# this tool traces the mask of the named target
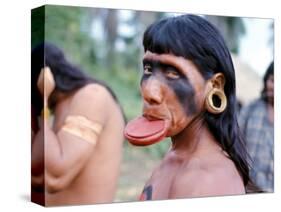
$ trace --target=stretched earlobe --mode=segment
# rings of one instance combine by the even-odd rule
[[[205,100],[205,106],[208,112],[215,114],[217,114],[221,113],[226,109],[227,103],[227,99],[224,92],[222,90],[215,88],[213,88],[207,95],[207,96]]]

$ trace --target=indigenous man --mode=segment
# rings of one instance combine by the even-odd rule
[[[143,99],[143,115],[129,122],[125,129],[125,136],[132,144],[140,146],[150,145],[160,141],[165,137],[171,137],[171,146],[160,164],[153,172],[151,178],[147,181],[140,199],[145,200],[211,196],[218,195],[231,195],[242,194],[246,192],[245,187],[249,181],[247,156],[237,123],[236,110],[235,73],[230,54],[221,35],[216,28],[203,18],[195,15],[184,15],[161,20],[151,25],[144,33],[143,42],[145,53],[143,59],[143,73],[141,81],[141,92]]]

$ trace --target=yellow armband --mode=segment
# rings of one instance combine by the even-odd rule
[[[50,116],[50,109],[48,107],[44,107],[41,112],[41,116],[44,120],[48,120]]]
[[[61,129],[68,133],[77,137],[81,138],[81,139],[93,144],[96,144],[97,140],[99,135],[102,130],[102,126],[100,123],[94,122],[90,120],[83,116],[76,116],[72,115],[67,117],[64,124]]]

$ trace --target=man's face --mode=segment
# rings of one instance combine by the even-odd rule
[[[273,105],[274,99],[274,78],[273,73],[272,75],[271,73],[266,81],[266,95],[269,102],[269,103]]]
[[[177,134],[187,127],[188,125],[193,119],[195,117],[202,112],[206,93],[206,82],[195,65],[189,60],[169,54],[155,54],[147,51],[143,58],[143,75],[141,81],[141,92],[143,99],[143,114],[148,120],[161,119],[167,120],[171,123],[167,135],[168,138]]]

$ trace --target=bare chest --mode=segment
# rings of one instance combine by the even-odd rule
[[[155,200],[168,199],[170,194],[170,193],[175,177],[180,169],[182,163],[178,163],[168,160],[169,161],[163,160],[160,166],[153,171],[152,175],[148,181],[147,182],[140,197],[140,200]]]

